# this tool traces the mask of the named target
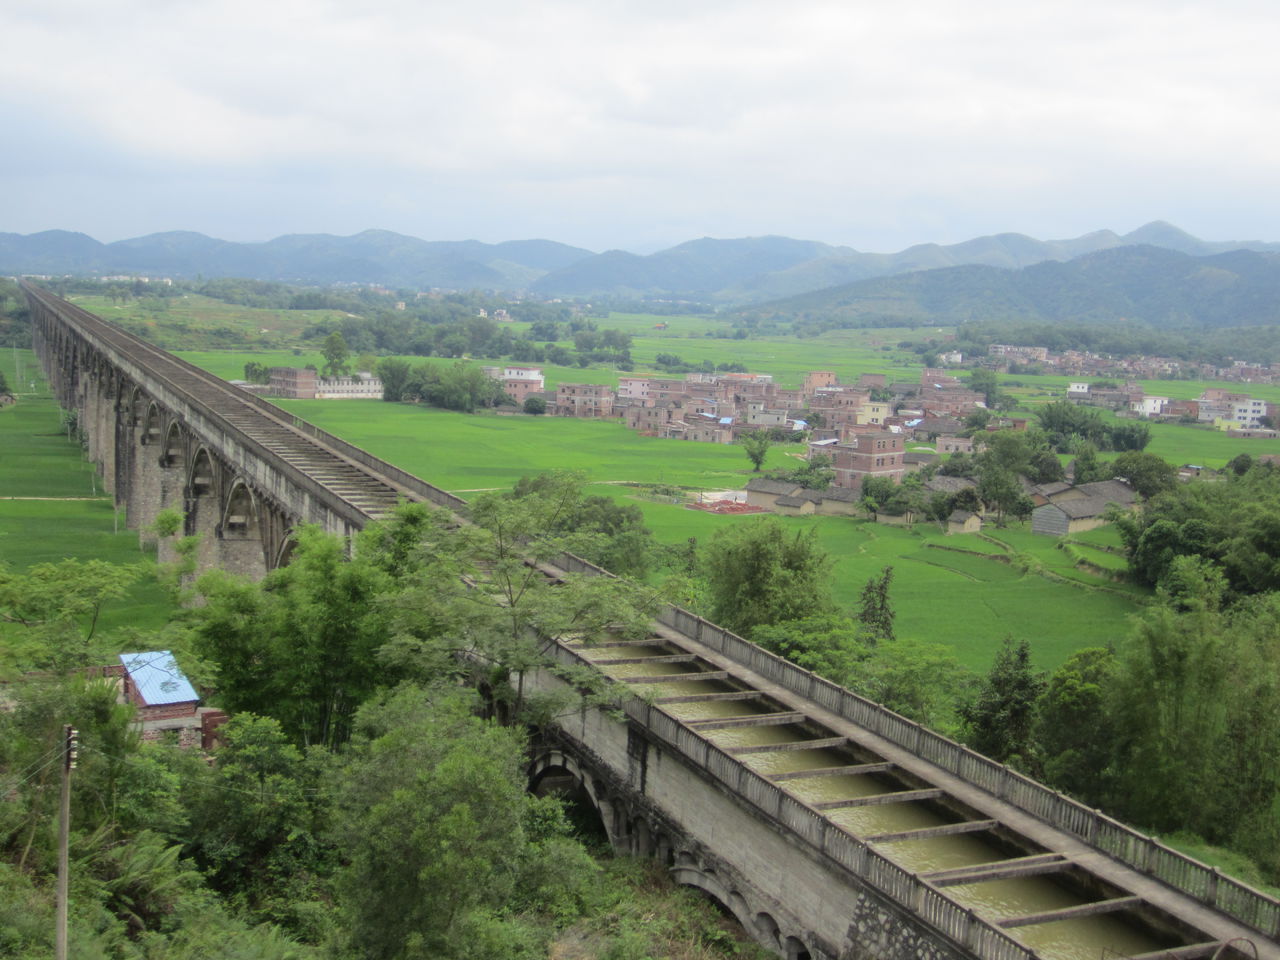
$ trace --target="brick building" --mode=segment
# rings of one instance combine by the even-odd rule
[[[823,448],[823,452],[831,456],[836,476],[835,485],[847,489],[858,490],[867,476],[885,477],[899,484],[907,471],[903,459],[905,451],[902,434],[879,430],[864,430],[848,434],[840,443]]]
[[[557,386],[554,414],[560,416],[569,416],[583,418],[609,417],[614,415],[614,394],[609,386],[601,384],[574,384],[562,383]]]
[[[483,371],[491,378],[500,381],[506,394],[518,404],[522,404],[529,396],[543,393],[546,386],[541,368],[513,365],[504,367],[490,366],[483,367]]]

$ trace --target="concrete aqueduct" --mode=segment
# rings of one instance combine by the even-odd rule
[[[559,644],[554,654],[565,663],[591,664],[636,686],[619,714],[588,709],[563,720],[530,760],[530,787],[568,789],[595,808],[616,848],[662,858],[678,881],[701,889],[731,912],[754,937],[788,959],[1079,960],[1127,955],[1151,958],[1251,957],[1280,960],[1280,902],[1019,774],[770,654],[688,612],[672,607],[661,614],[648,640],[591,647]],[[76,410],[92,457],[129,525],[144,532],[164,507],[182,508],[189,533],[202,533],[199,563],[258,576],[288,560],[291,529],[306,522],[348,536],[408,498],[458,510],[464,502],[28,284],[36,351],[64,408]],[[567,554],[546,572],[553,577],[604,573]],[[548,689],[564,682],[545,669],[531,680]]]

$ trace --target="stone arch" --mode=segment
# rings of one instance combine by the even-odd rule
[[[185,481],[186,467],[186,440],[184,432],[180,424],[175,420],[169,423],[159,450],[159,461],[162,467],[169,469],[180,469]]]
[[[528,769],[528,791],[537,794],[539,789],[551,785],[547,782],[562,779],[571,781],[583,800],[598,814],[607,842],[615,849],[620,849],[622,844],[619,828],[620,824],[619,811],[611,799],[606,796],[602,785],[571,755],[558,750],[548,750],[535,757]]]
[[[201,445],[190,459],[190,465],[185,477],[183,503],[185,511],[185,533],[201,537],[196,549],[196,569],[206,569],[217,564],[219,557],[219,544],[222,515],[218,466],[207,448]]]
[[[297,546],[297,541],[291,528],[281,538],[279,547],[275,554],[274,563],[271,569],[276,569],[286,566],[291,561]]]
[[[715,871],[701,869],[694,863],[688,863],[693,858],[677,853],[677,864],[671,869],[670,874],[675,883],[697,889],[736,919],[743,929],[756,937],[756,929],[753,919],[753,915],[745,899],[738,892],[726,889]]]
[[[757,940],[766,946],[776,950],[782,950],[782,943],[781,930],[777,922],[771,914],[761,911],[756,914],[753,921],[753,933]]]
[[[632,852],[636,856],[648,857],[653,853],[652,836],[647,820],[642,817],[636,817],[631,823],[629,830]]]
[[[143,430],[139,440],[143,445],[152,446],[158,451],[163,441],[164,426],[162,413],[156,402],[148,402],[142,420]]]
[[[215,462],[207,447],[201,446],[192,458],[190,470],[187,475],[186,491],[191,499],[211,499],[218,500],[218,476]]]
[[[241,478],[235,478],[225,499],[220,525],[224,539],[261,540],[261,527],[259,510],[257,499],[248,484]]]
[[[140,426],[146,421],[149,409],[155,407],[141,387],[135,385],[128,393],[126,407],[129,425],[135,427]]]
[[[228,483],[217,527],[218,535],[218,565],[224,569],[256,580],[267,573],[267,555],[264,543],[262,511],[255,492],[241,476]]]
[[[669,868],[675,865],[675,853],[673,845],[669,837],[664,832],[659,832],[655,834],[653,842],[654,846],[654,851],[653,855],[664,865]]]
[[[793,936],[788,936],[783,943],[783,954],[787,960],[811,960],[811,955],[807,947],[800,939]]]

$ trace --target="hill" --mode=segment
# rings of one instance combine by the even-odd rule
[[[643,257],[615,250],[585,259],[541,277],[532,289],[546,295],[571,296],[610,295],[689,298],[739,304],[757,303],[875,278],[959,266],[981,266],[1016,269],[1050,261],[1066,261],[1095,252],[1135,245],[1148,245],[1199,256],[1234,250],[1280,251],[1280,244],[1202,241],[1167,223],[1154,222],[1123,236],[1106,229],[1072,239],[1043,241],[1013,232],[986,236],[951,245],[921,244],[890,254],[860,252],[850,248],[771,237],[736,240],[698,240]]]
[[[388,231],[369,230],[346,238],[325,234],[283,236],[263,243],[237,243],[214,239],[195,232],[169,232],[103,244],[83,234],[52,230],[30,235],[0,234],[0,272],[13,274],[140,275],[231,277],[310,284],[371,283],[427,289],[434,287],[461,289],[520,289],[550,270],[560,269],[591,255],[590,251],[546,240],[528,240],[489,244],[476,241],[426,241]]]
[[[1122,246],[1085,255],[1065,262],[1048,261],[1016,269],[981,266],[960,266],[871,279],[765,303],[740,312],[741,316],[801,320],[819,317],[833,321],[948,325],[976,321],[1134,321],[1168,329],[1255,326],[1280,322],[1280,253],[1242,250],[1199,257],[1153,246]]]
[[[491,244],[474,241],[427,241],[384,230],[369,230],[347,237],[319,234],[285,235],[263,243],[233,243],[186,231],[168,232],[105,244],[83,234],[57,230],[28,235],[0,234],[0,274],[140,275],[226,277],[318,285],[362,283],[396,287],[527,291],[542,297],[615,297],[631,299],[683,299],[722,304],[755,304],[878,278],[949,268],[977,266],[1013,270],[1141,244],[1199,257],[1232,251],[1280,252],[1280,244],[1202,241],[1167,223],[1154,222],[1123,236],[1107,229],[1071,239],[1043,241],[1017,233],[996,234],[949,245],[919,244],[895,253],[868,253],[824,243],[777,236],[694,240],[645,256],[614,249],[600,254],[548,240],[525,240]]]

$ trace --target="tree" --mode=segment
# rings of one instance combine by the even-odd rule
[[[759,472],[766,457],[768,449],[772,444],[768,431],[762,430],[756,430],[741,435],[740,441],[748,458],[753,465],[755,472]]]
[[[1066,477],[1060,458],[1050,450],[1044,449],[1033,454],[1027,466],[1027,476],[1035,484],[1048,484],[1063,481]]]
[[[816,528],[790,535],[779,520],[770,519],[723,528],[713,537],[708,549],[705,564],[712,605],[711,619],[742,634],[757,626],[798,619],[827,611],[831,608],[829,581],[831,558],[817,544]]]
[[[554,532],[573,522],[574,512],[593,506],[582,498],[580,479],[561,475],[517,496],[492,493],[479,495],[470,502],[471,527],[445,534],[423,548],[431,567],[414,575],[407,589],[390,601],[394,646],[384,652],[384,663],[397,663],[416,679],[431,680],[446,676],[484,684],[501,707],[513,719],[539,725],[565,710],[576,709],[581,700],[571,694],[529,696],[524,684],[528,672],[551,667],[550,651],[556,642],[570,638],[586,643],[648,635],[657,595],[634,582],[607,576],[565,572],[552,580],[543,567],[558,563],[575,538]],[[573,679],[574,686],[605,697],[611,688],[599,673],[588,668]],[[634,516],[622,508],[624,518]]]
[[[850,686],[872,653],[862,636],[860,625],[842,614],[828,613],[798,619],[758,625],[751,630],[750,639],[770,651],[843,686]]]
[[[886,508],[895,496],[897,485],[888,477],[869,476],[864,478],[860,488],[861,496],[861,505],[873,519],[878,513]]]
[[[87,664],[98,651],[95,637],[103,609],[126,596],[130,588],[142,577],[146,567],[142,564],[119,565],[100,560],[83,561],[69,559],[56,562],[37,563],[22,574],[0,563],[0,620],[27,628],[14,644],[25,666],[59,670]]]
[[[1150,441],[1151,435],[1150,425],[1143,423],[1130,421],[1112,424],[1109,429],[1110,448],[1119,451],[1143,451]]]
[[[992,418],[992,415],[988,409],[979,407],[974,409],[965,417],[964,424],[966,434],[974,434],[985,430]]]
[[[1093,444],[1087,442],[1080,445],[1077,450],[1076,457],[1072,464],[1072,483],[1081,484],[1105,479],[1108,468],[1097,460],[1097,450]]]
[[[977,492],[980,499],[990,509],[995,509],[997,513],[997,524],[1003,526],[1006,514],[1019,517],[1030,512],[1026,505],[1031,502],[1025,495],[1016,477],[1011,471],[995,466],[984,468],[979,476]]]
[[[542,415],[546,413],[547,405],[545,398],[534,395],[529,395],[524,401],[523,406],[523,410],[526,414],[535,415]]]
[[[1123,814],[1159,830],[1189,829],[1213,843],[1229,843],[1272,872],[1280,868],[1280,827],[1274,815],[1280,800],[1280,764],[1274,746],[1280,732],[1280,602],[1275,594],[1248,598],[1224,609],[1213,602],[1215,587],[1202,591],[1205,601],[1180,610],[1166,603],[1150,608],[1118,649],[1115,681],[1109,686],[1108,707],[1121,734],[1113,743],[1112,767],[1116,773],[1115,797]]]
[[[348,371],[347,361],[350,354],[349,348],[341,332],[336,330],[328,335],[322,347],[322,353],[326,361],[323,371],[326,376],[335,377],[343,375]]]
[[[983,393],[987,407],[994,409],[997,405],[1000,397],[999,380],[995,372],[984,369],[976,369],[970,374],[968,384],[970,389],[976,392]]]
[[[823,454],[814,454],[793,470],[780,469],[771,471],[766,475],[771,479],[799,484],[809,490],[827,490],[835,478],[831,457]]]
[[[269,382],[270,376],[269,369],[264,364],[254,361],[248,361],[244,366],[244,379],[250,383],[265,384]]]
[[[294,743],[334,748],[346,741],[355,709],[387,676],[373,654],[389,639],[381,595],[389,586],[389,575],[364,553],[347,560],[343,542],[313,527],[305,527],[297,533],[297,544],[291,564],[271,572],[257,585],[216,570],[204,575],[196,584],[206,603],[193,612],[196,651],[215,663],[216,684],[222,702],[231,712],[247,711],[277,718]]]
[[[560,547],[600,565],[614,573],[643,580],[659,548],[645,524],[643,511],[635,504],[624,504],[606,496],[589,496],[585,495],[586,475],[579,472],[560,471],[522,477],[512,490],[511,498],[536,497],[553,498],[563,505],[550,519],[551,525],[541,534],[558,539]]]
[[[376,372],[383,385],[383,400],[390,402],[399,402],[406,399],[413,374],[409,361],[399,358],[387,357],[377,363]]]
[[[894,613],[889,597],[889,589],[893,576],[893,566],[886,566],[879,577],[871,577],[864,587],[859,603],[858,620],[869,643],[874,644],[881,641],[891,642],[895,639],[894,628]]]
[[[332,852],[323,832],[329,797],[321,791],[324,766],[313,757],[311,763],[290,740],[277,720],[241,712],[218,730],[223,744],[215,751],[213,767],[205,777],[189,779],[185,787],[195,797],[191,803],[193,822],[188,835],[188,847],[212,884],[226,895],[246,901],[257,916],[286,921],[298,912],[298,905],[322,894],[313,887],[331,868]]]
[[[1076,652],[1049,677],[1038,704],[1034,728],[1041,773],[1046,782],[1096,806],[1109,801],[1112,792],[1111,763],[1119,734],[1114,725],[1108,701],[1116,667],[1115,651],[1105,648],[1088,648]]]
[[[1113,476],[1127,481],[1143,499],[1149,499],[1159,493],[1171,490],[1177,486],[1177,469],[1156,455],[1139,452],[1126,452],[1121,454],[1111,463],[1111,472]]]
[[[1215,565],[1227,579],[1230,599],[1280,589],[1280,473],[1257,465],[1241,476],[1230,476],[1226,482],[1178,484],[1148,500],[1140,514],[1123,515],[1116,524],[1128,554],[1130,575],[1136,582],[1154,586],[1162,583],[1177,556],[1199,556]]]
[[[1034,762],[1032,730],[1036,704],[1045,685],[1044,675],[1031,668],[1029,643],[1025,640],[1015,642],[1012,637],[1006,637],[991,670],[981,682],[975,699],[962,705],[959,712],[965,725],[966,740],[975,750],[1001,762],[1012,761],[1027,766]]]
[[[461,956],[477,925],[502,909],[526,907],[531,899],[579,906],[599,869],[568,836],[563,817],[524,790],[524,742],[519,730],[478,719],[474,697],[457,690],[404,687],[360,709],[357,729],[338,781],[336,836],[345,864],[338,885],[341,909],[349,924],[349,945],[369,960],[421,960]],[[468,951],[465,955],[509,955],[509,949],[493,953]]]

